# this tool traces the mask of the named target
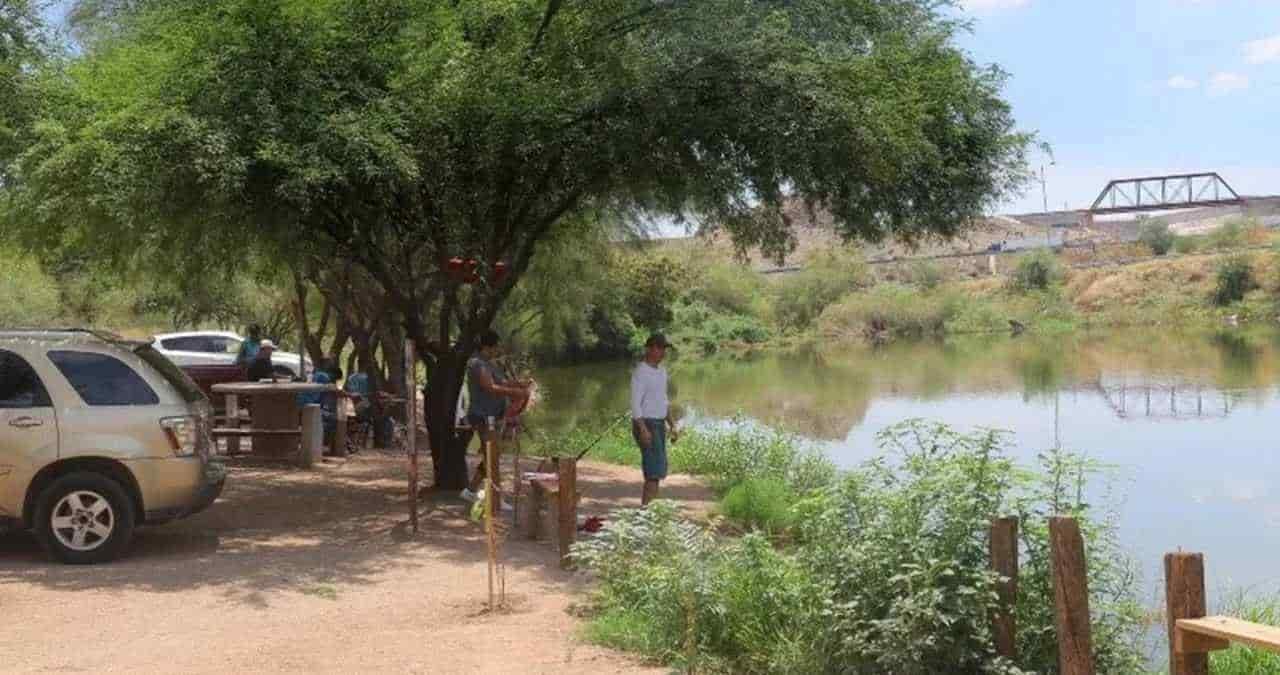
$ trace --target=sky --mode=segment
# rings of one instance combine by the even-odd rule
[[[1088,207],[1110,179],[1185,172],[1216,171],[1242,195],[1280,194],[1280,21],[1280,0],[962,0],[963,11],[973,20],[973,29],[959,41],[978,63],[997,64],[1010,75],[1005,94],[1022,129],[1035,132],[1054,149],[1052,160],[1037,153],[1032,158],[1036,172],[1043,162],[1049,208]],[[1039,181],[1022,197],[1002,206],[1001,212],[1040,211],[1043,205]]]
[[[1036,153],[1031,158],[1036,172],[1044,165],[1045,191],[1050,209],[1088,207],[1110,179],[1176,173],[1216,171],[1242,195],[1280,195],[1280,0],[959,0],[959,11],[972,20],[972,30],[958,41],[978,63],[998,65],[1010,75],[1005,92],[1021,130],[1034,132],[1053,148],[1052,158]],[[1003,213],[1040,211],[1044,202],[1038,180],[1021,196],[997,207]],[[69,0],[57,0],[48,14],[56,23]]]

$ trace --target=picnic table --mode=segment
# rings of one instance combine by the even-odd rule
[[[299,394],[321,392],[338,394],[339,388],[333,384],[259,381],[215,384],[212,388],[213,393],[226,395],[227,425],[214,431],[214,435],[227,437],[229,441],[241,437],[253,438],[253,454],[273,458],[288,458],[298,454],[302,435],[299,406],[296,399]],[[239,396],[250,396],[250,429],[239,429]],[[345,405],[337,405],[337,439],[345,438]],[[335,441],[334,446],[346,446]]]

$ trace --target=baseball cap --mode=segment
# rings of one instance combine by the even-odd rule
[[[673,346],[666,338],[664,334],[660,333],[652,333],[645,342],[645,347],[659,346],[665,348],[669,348]]]
[[[274,343],[268,339],[263,339],[260,344],[260,349],[265,348],[270,349],[274,349],[275,347]]]

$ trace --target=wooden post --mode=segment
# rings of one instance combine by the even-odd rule
[[[501,495],[497,494],[495,489],[500,489],[500,447],[494,418],[490,417],[485,420],[487,434],[491,440],[487,443],[481,442],[484,455],[486,472],[486,495],[488,499],[489,512],[493,515],[498,516],[501,502]]]
[[[489,418],[486,422],[488,429],[488,442],[482,442],[486,457],[485,496],[489,503],[489,508],[485,509],[484,518],[486,536],[488,572],[488,608],[491,612],[496,610],[494,585],[497,562],[496,540],[494,526],[496,507],[502,498],[497,494],[494,478],[496,474],[495,461],[496,457],[493,419]]]
[[[542,527],[542,520],[541,513],[546,503],[546,491],[539,483],[533,482],[530,487],[529,503],[527,509],[527,536],[530,541],[540,539]]]
[[[993,619],[993,629],[996,652],[998,656],[1016,660],[1017,656],[1015,611],[1017,598],[1018,572],[1018,519],[1013,517],[995,519],[990,527],[989,547],[992,570],[1002,578],[997,583],[996,589],[999,597],[998,609]]]
[[[1050,541],[1055,607],[1055,618],[1059,655],[1059,674],[1064,675],[1095,675],[1092,651],[1086,561],[1083,541],[1076,519],[1067,517],[1050,518]]]
[[[225,423],[227,428],[234,429],[239,429],[239,403],[237,394],[225,394]],[[240,452],[240,437],[233,435],[226,438],[227,450],[227,455],[238,455]]]
[[[406,449],[409,456],[409,502],[411,531],[415,534],[419,532],[418,504],[419,461],[416,440],[416,414],[417,410],[416,399],[416,364],[413,341],[405,340],[404,357],[406,388]]]
[[[303,468],[310,468],[322,458],[323,448],[323,429],[320,405],[311,404],[304,406],[301,415],[301,442],[299,462]]]
[[[577,528],[576,469],[576,460],[571,457],[560,457],[557,462],[558,482],[558,526],[558,541],[561,558],[561,567],[566,570],[572,566],[569,556],[571,545],[575,542]]]
[[[1178,652],[1177,647],[1176,623],[1178,619],[1196,619],[1206,616],[1206,605],[1203,556],[1199,553],[1169,553],[1164,556],[1170,671],[1171,675],[1205,675],[1209,672],[1207,652],[1197,653]]]

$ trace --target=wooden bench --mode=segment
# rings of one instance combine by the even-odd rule
[[[577,526],[577,508],[580,495],[576,488],[576,460],[570,457],[554,460],[557,478],[553,480],[534,479],[530,481],[530,487],[526,519],[528,539],[536,540],[542,537],[546,530],[552,529],[549,523],[544,523],[544,507],[548,521],[554,513],[555,529],[557,533],[557,549],[560,554],[560,562],[562,569],[572,566],[569,557],[570,549],[576,538]]]
[[[1232,643],[1238,643],[1280,655],[1280,628],[1254,623],[1231,617],[1221,616],[1213,616],[1196,619],[1178,619],[1176,623],[1174,651],[1179,654],[1201,654],[1229,648]]]

